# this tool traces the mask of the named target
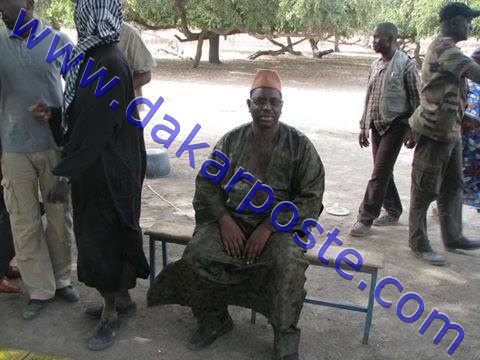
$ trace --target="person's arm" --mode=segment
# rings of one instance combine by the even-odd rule
[[[442,55],[441,62],[443,71],[448,71],[457,78],[465,77],[477,83],[480,83],[480,66],[471,58],[467,56],[459,49],[455,47],[451,49],[446,50],[444,55]]]
[[[404,75],[407,96],[412,114],[420,104],[421,81],[417,70],[415,62],[411,60],[407,62]],[[401,121],[407,125],[408,129],[404,137],[404,146],[410,149],[414,148],[416,144],[415,137],[411,129],[408,121],[411,114],[409,116],[401,119]]]
[[[140,33],[126,24],[122,24],[122,30],[121,36],[125,37],[123,41],[120,42],[120,47],[126,57],[133,75],[134,89],[138,89],[150,82],[151,78],[151,71],[156,65],[155,61],[143,40]]]
[[[406,65],[404,77],[405,81],[407,97],[409,102],[412,113],[420,104],[421,81],[417,70],[415,62],[410,60]],[[408,123],[408,119],[406,119],[404,123]]]
[[[193,201],[193,205],[195,212],[196,223],[199,224],[212,223],[217,221],[225,214],[229,212],[225,206],[225,204],[227,197],[220,184],[215,184],[213,180],[206,178],[200,169],[195,181],[195,193]],[[215,146],[214,150],[218,150],[223,153],[226,154],[225,138],[222,138]],[[216,166],[207,166],[206,169],[209,174],[216,174],[219,170]],[[213,155],[213,151],[209,158],[209,159],[223,164],[223,160]]]
[[[48,106],[47,102],[42,98],[34,103],[28,107],[28,111],[30,111],[36,119],[42,123],[47,123],[50,121],[57,121],[61,120],[61,107],[56,107]]]
[[[219,228],[223,244],[228,255],[238,258],[242,256],[246,239],[242,231],[228,211],[225,205],[227,197],[220,184],[216,184],[213,180],[205,177],[201,170],[196,177],[196,183],[195,194],[193,202],[195,213],[195,217],[197,225],[212,223],[218,223]],[[214,148],[227,155],[228,153],[226,144],[227,140],[223,137]],[[214,166],[207,166],[206,169],[209,174],[215,174],[220,170]],[[209,158],[223,164],[223,161],[212,154]]]
[[[322,202],[324,189],[324,170],[323,165],[312,143],[306,138],[303,146],[297,152],[304,155],[302,159],[298,159],[298,164],[292,186],[295,195],[291,202],[298,210],[299,216],[293,230],[298,232],[302,227],[303,221],[310,218],[316,220],[320,214],[323,208]],[[248,264],[254,263],[259,255],[261,254],[273,232],[280,231],[273,225],[270,211],[274,208],[275,202],[266,213],[268,215],[263,222],[257,227],[246,241],[245,249],[243,253],[243,256]],[[278,224],[285,225],[291,221],[291,212],[287,211],[280,213],[275,220]]]
[[[373,71],[373,66],[367,82],[367,90],[364,101],[364,107],[363,111],[362,116],[359,123],[361,132],[366,130],[368,132],[369,129],[367,128],[366,121],[366,116],[368,105],[370,94],[370,90],[371,88],[370,84],[371,78]]]
[[[147,84],[151,81],[151,71],[145,71],[147,72],[143,72],[135,73],[133,75],[133,85],[135,90],[139,89],[143,86]]]
[[[369,134],[369,125],[367,125],[366,119],[369,101],[371,89],[371,78],[373,74],[373,71],[375,67],[377,62],[374,62],[372,65],[367,84],[367,90],[364,102],[364,107],[362,115],[360,122],[360,133],[359,131],[358,141],[361,148],[369,146],[369,142],[368,138]]]
[[[479,65],[472,60],[468,67],[466,68],[465,73],[465,77],[477,83],[480,83],[480,65]]]

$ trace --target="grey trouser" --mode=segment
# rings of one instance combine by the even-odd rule
[[[462,156],[461,140],[450,142],[441,142],[433,140],[424,136],[420,136],[415,149],[411,179],[411,196],[409,220],[409,245],[412,250],[427,251],[431,249],[427,235],[426,215],[430,203],[437,199],[442,239],[445,245],[457,243],[462,239],[462,213],[463,191]]]
[[[9,213],[15,247],[17,264],[21,272],[23,281],[31,299],[45,300],[54,297],[56,289],[70,285],[71,265],[71,247],[73,236],[71,210],[70,204],[52,204],[45,201],[48,192],[55,182],[55,177],[51,172],[60,159],[60,152],[53,150],[48,150],[43,152],[27,153],[10,153],[4,152],[1,160],[2,166],[5,204]],[[45,202],[46,218],[46,227],[43,226],[39,206],[39,189]]]

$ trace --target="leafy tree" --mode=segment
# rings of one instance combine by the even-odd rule
[[[57,0],[36,0],[36,12],[37,16],[41,19],[47,24],[51,25],[54,29],[59,29],[66,26],[70,27],[74,26],[73,17],[73,1]]]
[[[403,44],[412,43],[416,45],[415,53],[418,59],[420,48],[420,39],[436,34],[438,30],[438,11],[448,0],[265,0],[124,0],[125,19],[136,23],[148,29],[160,29],[177,28],[183,35],[176,37],[181,41],[197,41],[197,51],[194,62],[195,68],[200,63],[204,41],[209,41],[209,62],[220,63],[219,52],[221,37],[239,33],[247,33],[258,38],[266,38],[281,49],[267,52],[273,54],[288,52],[298,54],[293,48],[297,44],[308,39],[314,50],[318,50],[317,45],[318,41],[334,37],[336,50],[341,39],[347,39],[356,34],[371,34],[375,23],[389,21],[398,25]],[[73,1],[61,0],[37,0],[37,12],[39,17],[56,28],[73,25]],[[473,7],[480,7],[480,0],[465,1]],[[282,44],[276,38],[282,36],[287,36],[287,44]],[[475,34],[480,35],[480,26],[475,26]],[[297,37],[301,40],[291,40]]]
[[[310,42],[314,51],[318,50],[317,45],[319,40],[325,40],[333,36],[335,37],[335,51],[339,51],[339,44],[340,38],[347,38],[359,32],[364,30],[367,16],[370,11],[370,1],[362,0],[337,0],[333,1],[325,0],[280,0],[279,10],[277,14],[278,31],[289,34],[302,35],[310,39]]]
[[[219,54],[220,35],[226,36],[243,32],[259,33],[272,31],[274,27],[268,19],[275,19],[277,0],[266,0],[262,1],[250,0],[150,0],[146,2],[141,0],[127,0],[127,14],[131,20],[148,28],[153,29],[176,28],[182,33],[183,37],[177,37],[181,42],[192,41],[197,41],[197,50],[193,67],[198,66],[202,53],[203,43],[206,39],[210,42],[209,62],[214,63],[220,63]]]
[[[154,30],[175,28],[179,21],[180,13],[173,0],[126,0],[124,3],[124,18],[128,21],[134,22],[146,28]]]

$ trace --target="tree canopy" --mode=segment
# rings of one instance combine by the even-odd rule
[[[181,41],[198,41],[197,49],[196,64],[200,61],[202,47],[205,40],[210,42],[209,62],[219,62],[219,36],[226,36],[238,33],[246,33],[259,38],[267,38],[274,44],[293,53],[294,44],[307,39],[311,42],[313,48],[318,41],[333,37],[337,40],[351,37],[357,34],[370,35],[376,22],[390,21],[397,25],[402,39],[419,45],[419,39],[435,34],[438,29],[438,11],[447,1],[441,0],[261,0],[124,0],[125,16],[127,20],[149,29],[178,29],[182,35],[177,37]],[[55,27],[73,26],[72,18],[73,6],[71,1],[59,0],[37,0],[37,15]],[[480,7],[480,0],[464,1],[472,7]],[[274,39],[282,36],[288,37],[288,44],[284,45]],[[294,43],[289,38],[301,38]]]

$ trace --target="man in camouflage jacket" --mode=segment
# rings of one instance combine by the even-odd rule
[[[462,235],[463,174],[462,167],[461,125],[465,114],[466,102],[466,78],[480,83],[480,66],[458,48],[456,43],[467,39],[472,27],[471,20],[480,15],[480,11],[473,10],[463,3],[454,2],[446,4],[440,11],[441,30],[439,35],[428,48],[422,69],[422,81],[421,104],[409,120],[412,129],[418,136],[413,160],[409,228],[409,245],[416,255],[423,260],[433,265],[445,265],[445,258],[431,248],[427,235],[426,215],[429,204],[436,199],[438,207],[442,238],[445,247],[449,252],[458,249],[468,250],[480,248],[480,241],[471,241]]]

